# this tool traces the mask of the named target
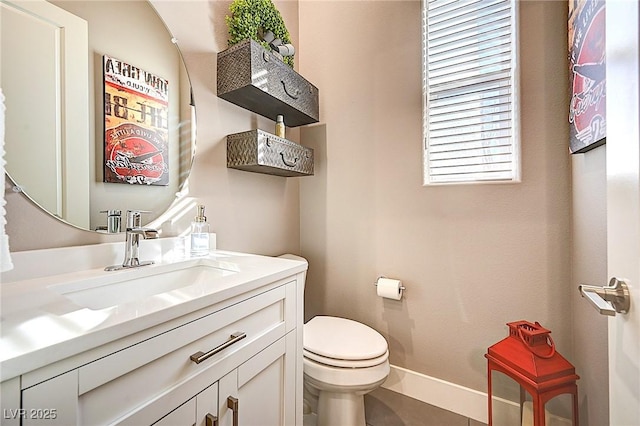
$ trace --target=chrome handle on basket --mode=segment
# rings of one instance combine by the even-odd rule
[[[220,352],[230,346],[245,338],[247,334],[244,332],[236,332],[231,335],[229,339],[220,345],[205,353],[201,351],[199,351],[190,356],[190,359],[197,364],[202,362],[214,355]]]
[[[284,90],[287,95],[296,100],[297,100],[300,94],[300,90],[297,88],[295,88],[295,93],[293,94],[288,91],[286,83],[284,80],[281,80],[282,85]]]
[[[630,306],[630,295],[627,284],[622,280],[612,277],[608,286],[602,287],[582,284],[578,288],[582,296],[587,298],[600,314],[614,316],[618,313],[628,313]]]
[[[227,407],[233,411],[233,426],[238,426],[239,422],[239,403],[238,398],[232,397],[234,396],[229,396],[227,399]]]
[[[280,154],[282,161],[286,166],[291,167],[295,167],[298,160],[298,157],[294,158],[293,163],[288,163],[283,152],[280,152]]]

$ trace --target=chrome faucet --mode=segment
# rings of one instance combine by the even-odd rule
[[[146,211],[128,210],[127,213],[126,232],[125,245],[125,255],[122,265],[116,265],[105,267],[106,272],[128,268],[132,268],[149,265],[155,263],[152,261],[145,261],[141,262],[139,259],[139,243],[141,235],[145,239],[154,239],[158,238],[158,231],[154,229],[141,227],[141,215]]]

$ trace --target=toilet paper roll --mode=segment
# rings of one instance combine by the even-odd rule
[[[381,277],[377,281],[377,295],[381,297],[396,300],[400,300],[402,297],[403,288],[402,287],[402,282],[399,280]]]

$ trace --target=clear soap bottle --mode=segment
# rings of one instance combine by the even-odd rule
[[[190,240],[191,246],[190,250],[191,256],[204,256],[208,254],[209,250],[209,225],[206,220],[206,216],[204,214],[205,207],[202,205],[197,205],[197,214],[191,225],[191,236]]]

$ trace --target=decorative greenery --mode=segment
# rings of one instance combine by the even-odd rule
[[[228,27],[229,35],[228,45],[231,46],[249,38],[253,39],[263,45],[266,49],[271,50],[269,44],[262,39],[262,35],[270,31],[279,39],[284,43],[291,43],[290,35],[285,25],[281,15],[271,0],[235,0],[228,6],[232,16],[226,16],[226,23]],[[293,67],[294,63],[293,56],[283,57],[284,62]]]

